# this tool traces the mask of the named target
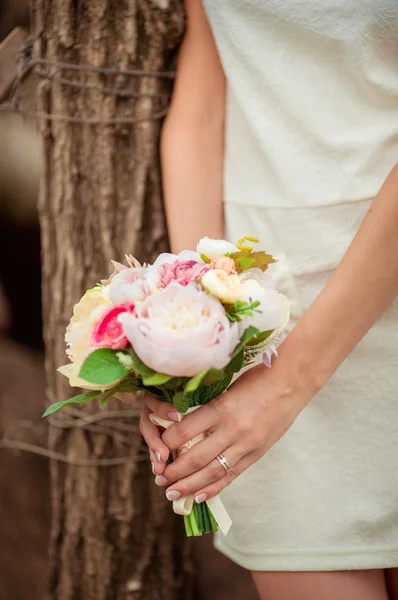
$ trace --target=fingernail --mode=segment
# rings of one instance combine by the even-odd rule
[[[181,495],[177,490],[169,490],[166,492],[166,496],[169,501],[173,501],[178,499]]]
[[[151,462],[152,473],[155,474],[155,466],[154,462]]]
[[[155,483],[159,486],[163,486],[167,484],[168,483],[166,478],[163,476],[156,476],[155,481]]]
[[[204,493],[197,495],[195,498],[195,502],[198,504],[205,502],[208,496],[206,493]]]
[[[159,451],[156,451],[155,454],[156,457],[159,462],[161,462],[161,456]]]
[[[183,414],[179,412],[170,412],[169,414],[168,412],[168,417],[172,420],[177,422],[181,422],[183,418]]]

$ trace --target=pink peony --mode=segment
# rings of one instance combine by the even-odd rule
[[[210,268],[213,269],[223,270],[228,275],[232,274],[236,274],[236,269],[234,260],[230,257],[223,256],[216,259],[213,259],[210,264]]]
[[[174,282],[184,286],[193,281],[199,280],[210,267],[206,264],[197,262],[193,260],[176,260],[171,263],[165,263],[159,266],[160,286],[163,288],[168,286],[172,282]]]
[[[238,325],[229,321],[220,302],[193,284],[183,286],[173,283],[161,291],[149,297],[142,303],[136,306],[135,316],[124,312],[119,316],[124,332],[140,359],[153,370],[167,375],[192,377],[203,371],[211,368],[222,369],[229,363],[232,353],[239,341]]]
[[[118,319],[119,315],[126,313],[130,314],[134,312],[135,308],[134,304],[130,303],[112,307],[105,312],[97,323],[92,333],[91,340],[91,346],[97,348],[123,349],[127,346],[128,340],[124,334],[122,326]]]

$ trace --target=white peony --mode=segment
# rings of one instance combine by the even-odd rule
[[[250,325],[255,327],[261,331],[278,330],[278,332],[285,328],[289,319],[289,306],[286,298],[275,290],[275,284],[272,277],[258,269],[252,269],[246,271],[239,276],[241,283],[241,295],[238,300],[249,302],[254,302],[258,301],[260,303],[256,310],[262,312],[255,312],[254,316],[245,318],[239,323],[241,334]]]
[[[205,237],[198,242],[197,247],[197,252],[199,255],[203,255],[212,260],[216,259],[227,254],[239,252],[239,249],[233,244],[227,241],[223,240],[217,240]]]
[[[135,315],[124,313],[119,316],[124,332],[140,359],[153,370],[172,376],[191,377],[211,368],[222,369],[230,362],[232,354],[239,340],[237,323],[230,323],[220,302],[203,291],[195,284],[184,286],[177,284],[170,284],[167,288],[149,297],[142,303],[136,306]]]

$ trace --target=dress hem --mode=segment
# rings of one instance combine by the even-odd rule
[[[224,541],[218,535],[214,542],[215,548],[234,562],[245,569],[253,571],[329,571],[398,568],[398,547],[394,548],[361,550],[357,549],[350,549],[334,552],[298,550],[291,550],[259,553],[242,552]]]

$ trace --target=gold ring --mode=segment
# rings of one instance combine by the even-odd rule
[[[222,465],[226,472],[227,473],[232,470],[232,468],[224,455],[220,453],[216,458],[220,464],[221,465]]]

